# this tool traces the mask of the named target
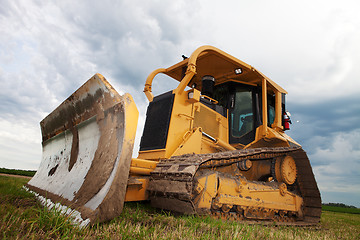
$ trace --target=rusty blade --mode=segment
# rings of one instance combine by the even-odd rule
[[[37,172],[27,185],[29,189],[53,201],[58,202],[80,212],[83,220],[88,219],[91,223],[107,221],[119,215],[122,211],[126,190],[138,117],[138,111],[130,94],[119,95],[101,74],[96,74],[75,92],[41,122],[43,153],[42,161]]]

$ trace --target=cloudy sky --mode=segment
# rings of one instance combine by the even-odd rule
[[[167,67],[181,60],[182,53],[188,56],[200,45],[212,45],[225,51],[255,67],[287,90],[287,108],[292,113],[293,129],[287,133],[300,143],[308,153],[324,202],[341,202],[360,207],[360,68],[355,66],[360,62],[360,1],[307,0],[301,1],[286,0],[230,1],[197,0],[187,1],[141,1],[137,0],[121,1],[62,1],[1,0],[0,13],[0,167],[23,169],[37,169],[41,160],[41,136],[39,122],[73,92],[96,72],[102,73],[120,93],[128,92],[133,96],[140,111],[139,128],[136,145],[139,145],[147,102],[142,90],[145,79],[152,70],[162,67]],[[154,93],[158,94],[177,86],[161,78],[154,80]]]

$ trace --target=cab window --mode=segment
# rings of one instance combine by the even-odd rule
[[[274,123],[275,115],[275,95],[268,94],[267,101],[268,108],[267,106],[268,114],[268,126],[271,127],[271,123],[272,124]]]
[[[248,89],[238,87],[236,90],[235,95],[232,101],[233,108],[230,115],[230,124],[231,128],[230,133],[232,137],[238,138],[242,137],[246,134],[254,130],[253,117],[253,108],[252,95],[252,91]]]

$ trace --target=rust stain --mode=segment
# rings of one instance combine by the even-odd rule
[[[89,169],[80,188],[74,193],[74,197],[71,201],[58,195],[28,184],[30,189],[50,199],[54,202],[60,202],[80,212],[83,219],[89,218],[92,224],[97,222],[101,222],[112,219],[120,214],[123,207],[128,179],[133,146],[133,140],[129,139],[125,139],[125,111],[126,105],[122,96],[121,97],[101,75],[96,74],[61,104],[40,123],[42,132],[43,144],[44,146],[47,140],[52,141],[51,138],[65,131],[70,131],[73,135],[69,160],[68,171],[74,169],[79,153],[79,138],[78,125],[82,122],[96,116],[96,121],[100,135],[96,149]],[[114,177],[102,201],[100,200],[97,207],[96,203],[90,208],[84,206],[91,200],[101,191],[111,176]],[[58,168],[58,165],[50,169],[49,176],[55,174]],[[93,94],[88,93],[92,88]]]
[[[103,109],[107,109],[120,102],[121,97],[110,87],[111,94],[103,90],[109,86],[105,78],[97,74],[91,78],[82,86],[57,107],[56,109],[40,122],[42,133],[42,140],[43,142],[71,128],[71,126],[75,126],[80,123],[96,115],[97,105],[101,105]],[[89,94],[88,89],[92,86],[97,86],[98,88],[94,94]]]
[[[124,131],[122,126],[124,115],[121,103],[112,108],[104,111],[104,117],[99,117],[97,120],[101,134],[96,152],[90,168],[86,176],[83,184],[79,190],[75,195],[74,202],[79,206],[86,204],[89,200],[97,194],[105,184],[109,178],[114,168],[118,155],[118,150],[119,142],[123,139],[118,139],[119,131]],[[97,213],[102,210],[97,209],[93,212],[89,212],[87,216],[92,219],[102,217]]]
[[[71,126],[70,129],[72,133],[73,137],[72,142],[71,152],[69,165],[68,170],[70,172],[76,162],[78,157],[79,147],[79,138],[78,131],[76,126]]]
[[[97,118],[97,122],[100,132],[100,137],[98,147],[96,151],[89,170],[82,185],[72,201],[70,201],[62,197],[32,185],[27,184],[27,187],[43,196],[46,196],[54,202],[59,202],[79,211],[83,219],[89,218],[92,223],[105,221],[113,218],[121,213],[123,206],[123,201],[119,200],[125,198],[127,184],[131,158],[132,150],[132,145],[128,141],[124,141],[124,105],[120,103],[104,111],[98,105],[94,111],[98,112]],[[119,166],[115,169],[116,173],[112,184],[105,198],[97,208],[93,210],[84,206],[91,199],[102,189],[109,178],[115,166],[116,161],[119,156]],[[73,139],[69,169],[75,164],[78,152],[78,133],[76,127],[72,127]],[[49,176],[55,173],[58,164],[49,171]]]

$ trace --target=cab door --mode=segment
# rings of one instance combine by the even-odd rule
[[[250,143],[255,140],[256,129],[261,123],[261,119],[259,115],[259,95],[257,87],[250,86],[237,83],[233,83],[230,92],[229,120],[229,144],[239,143],[245,145]]]

